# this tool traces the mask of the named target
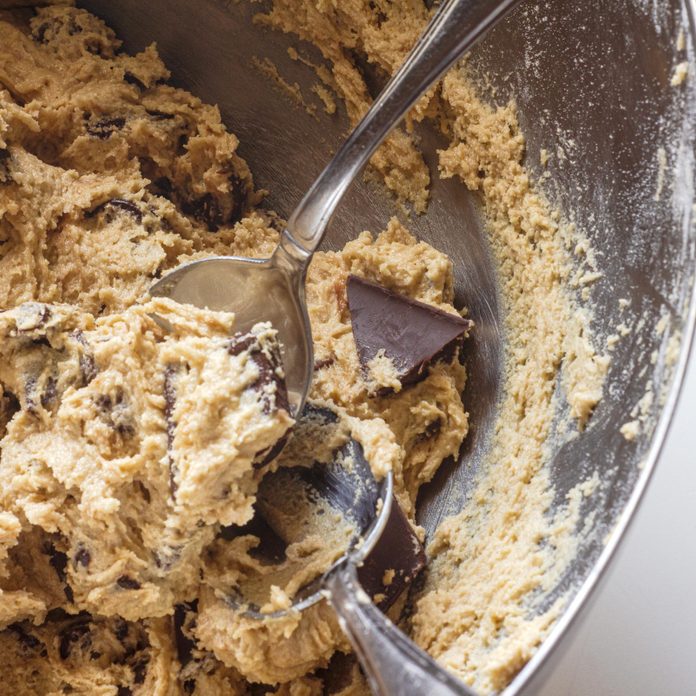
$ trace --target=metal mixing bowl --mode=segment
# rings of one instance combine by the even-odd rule
[[[549,603],[565,592],[570,599],[566,611],[535,656],[504,693],[532,693],[535,674],[594,586],[630,519],[653,468],[674,407],[694,323],[695,234],[692,225],[696,87],[693,77],[677,88],[670,83],[677,63],[693,58],[691,2],[676,0],[528,0],[473,52],[472,65],[490,78],[496,101],[515,97],[528,144],[528,166],[539,175],[539,149],[561,147],[566,157],[553,157],[545,187],[551,199],[586,233],[595,249],[603,276],[594,287],[595,331],[601,343],[622,321],[636,327],[616,348],[602,400],[586,429],[577,439],[550,441],[552,478],[558,507],[569,490],[596,471],[604,485],[582,505],[580,524],[594,513],[594,523],[582,539],[568,571],[546,598]],[[128,50],[138,50],[155,40],[177,83],[209,102],[219,103],[225,121],[241,140],[240,152],[249,162],[259,186],[270,190],[268,205],[287,216],[347,130],[345,114],[316,121],[251,68],[251,58],[271,57],[286,78],[308,87],[314,80],[308,68],[288,59],[285,48],[296,41],[253,25],[249,18],[260,6],[226,0],[118,0],[91,0],[81,3],[104,18],[125,38]],[[476,198],[455,181],[436,181],[428,214],[413,220],[411,230],[453,258],[458,295],[478,324],[469,360],[471,378],[466,391],[473,427],[459,462],[444,468],[419,502],[420,520],[431,533],[443,517],[465,506],[481,460],[487,449],[501,382],[501,339],[497,282]],[[337,249],[364,229],[381,230],[394,209],[375,186],[358,183],[338,211],[324,246]],[[630,443],[617,431],[651,383],[657,397],[649,407],[643,435]],[[666,347],[676,332],[682,332],[680,359],[671,361]],[[426,130],[422,135],[432,165],[438,137]],[[664,332],[655,329],[664,313],[671,318]],[[631,305],[621,314],[617,298],[630,298]],[[677,45],[682,30],[686,46]]]

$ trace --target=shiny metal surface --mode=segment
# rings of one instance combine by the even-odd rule
[[[527,142],[527,165],[540,176],[540,149],[554,153],[544,185],[549,195],[590,239],[603,275],[593,287],[594,327],[601,343],[622,321],[633,330],[615,349],[603,400],[581,436],[565,440],[560,429],[549,445],[550,468],[557,491],[554,507],[563,506],[567,492],[596,471],[603,484],[581,509],[581,524],[592,515],[593,521],[565,575],[546,597],[548,604],[563,593],[570,601],[557,626],[505,694],[530,694],[553,659],[554,643],[573,619],[612,553],[647,482],[668,425],[693,328],[696,245],[692,219],[696,103],[690,2],[679,0],[528,0],[475,48],[471,63],[483,75],[495,101],[515,97]],[[219,103],[226,122],[241,139],[240,153],[248,160],[259,186],[270,189],[267,205],[288,216],[348,128],[344,113],[316,120],[295,105],[254,69],[252,57],[272,59],[287,79],[309,87],[314,77],[307,67],[287,59],[286,48],[296,41],[267,31],[248,20],[260,6],[216,0],[200,0],[194,7],[184,0],[119,1],[93,0],[82,3],[106,18],[127,40],[128,49],[140,49],[155,39],[177,82],[207,100]],[[488,443],[502,377],[500,313],[496,277],[475,197],[455,181],[437,181],[429,213],[410,222],[413,231],[454,258],[458,300],[467,305],[478,326],[467,357],[471,377],[465,397],[474,427],[457,462],[443,468],[419,503],[420,520],[431,533],[444,515],[464,508]],[[337,212],[323,245],[335,249],[364,229],[381,229],[395,209],[375,186],[359,181]],[[630,443],[617,432],[650,385],[655,393],[642,436]],[[680,88],[670,85],[677,63],[691,60],[691,75]],[[436,166],[435,148],[444,144],[435,133],[422,132],[431,165]],[[676,360],[672,349],[680,333],[683,343]],[[664,315],[670,317],[663,332],[654,330]],[[677,47],[680,30],[686,36],[684,49]],[[617,299],[631,300],[622,312]]]
[[[348,189],[388,134],[403,118],[423,93],[487,31],[504,17],[521,0],[447,0],[433,18],[404,62],[310,187],[290,216],[273,256],[265,262],[250,258],[232,257],[201,260],[183,265],[155,283],[149,293],[206,308],[215,308],[235,312],[238,330],[246,331],[259,321],[269,321],[277,328],[283,349],[285,376],[290,402],[296,415],[301,412],[313,376],[313,354],[311,330],[306,308],[304,281],[312,255],[320,244],[336,209]]]

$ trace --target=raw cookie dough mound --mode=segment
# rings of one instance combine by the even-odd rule
[[[236,153],[238,140],[222,126],[218,109],[166,84],[168,74],[153,46],[134,57],[118,51],[120,43],[102,22],[83,10],[64,6],[39,9],[29,25],[0,20],[0,295],[0,308],[31,300],[77,303],[94,314],[127,308],[143,294],[154,277],[192,255],[206,252],[269,255],[278,237],[263,216],[250,212],[259,199],[247,165]]]
[[[13,624],[0,634],[0,651],[3,657],[3,669],[0,693],[4,696],[33,696],[37,694],[75,693],[80,694],[177,694],[175,674],[172,669],[172,650],[168,620],[155,620],[145,623],[132,623],[116,618],[111,619],[91,617],[87,613],[71,616],[57,609],[40,628],[26,622]]]
[[[404,450],[403,479],[399,470],[395,474],[399,499],[405,511],[410,512],[419,487],[430,479],[445,458],[456,455],[468,430],[468,417],[461,398],[466,379],[466,370],[460,360],[459,347],[448,360],[434,363],[424,372],[422,381],[383,396],[374,393],[369,376],[362,370],[353,333],[346,293],[346,281],[351,274],[367,279],[408,298],[423,302],[445,312],[459,314],[454,306],[452,263],[448,257],[424,242],[418,242],[397,220],[392,220],[385,231],[375,238],[366,231],[340,251],[316,254],[308,272],[307,294],[315,346],[316,359],[312,395],[344,407],[349,414],[359,418],[380,417],[389,427]]]
[[[269,325],[258,324],[246,335],[233,334],[233,315],[205,311],[163,300],[156,300],[98,320],[69,307],[30,303],[0,314],[0,378],[4,393],[13,395],[18,407],[0,444],[0,506],[21,522],[17,549],[9,548],[17,568],[26,568],[19,558],[23,543],[31,538],[36,547],[49,549],[42,567],[61,583],[70,607],[133,619],[168,614],[177,599],[186,598],[196,587],[202,547],[212,540],[220,525],[242,524],[250,518],[257,486],[265,470],[263,456],[286,432],[291,425],[276,335]],[[25,590],[10,570],[7,590]],[[62,603],[44,593],[38,595],[49,609]],[[171,333],[162,329],[152,315],[168,323]]]

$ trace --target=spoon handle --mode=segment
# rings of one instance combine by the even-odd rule
[[[521,0],[447,0],[437,12],[399,70],[395,74],[303,198],[289,219],[285,233],[307,254],[311,254],[319,244],[334,211],[348,187],[387,135],[429,87],[479,38]]]
[[[326,580],[329,600],[337,613],[341,627],[348,637],[368,679],[372,692],[378,696],[474,696],[474,692],[448,673],[390,622],[375,606],[359,584],[355,566],[347,561],[333,571]]]

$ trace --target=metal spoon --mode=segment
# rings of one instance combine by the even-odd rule
[[[284,351],[283,358],[290,403],[296,415],[301,412],[313,374],[312,334],[306,308],[304,286],[306,271],[312,256],[322,239],[333,213],[345,192],[389,132],[395,127],[423,93],[479,38],[521,0],[450,0],[440,8],[405,61],[295,209],[281,235],[279,244],[271,258],[263,260],[239,257],[217,257],[195,261],[178,267],[153,285],[150,294],[211,309],[233,311],[236,315],[236,327],[242,331],[263,320],[270,321],[277,331]]]
[[[300,541],[306,533],[318,533],[311,521],[313,508],[319,511],[318,519],[327,519],[326,509],[337,510],[353,529],[352,538],[345,553],[322,575],[297,592],[290,608],[263,613],[244,596],[245,586],[240,587],[239,596],[230,599],[244,616],[262,620],[273,620],[292,612],[302,611],[325,598],[336,611],[341,627],[349,638],[374,693],[385,696],[421,696],[428,693],[437,696],[473,696],[473,692],[448,673],[390,622],[375,605],[364,589],[366,577],[362,572],[371,564],[372,583],[390,569],[399,576],[404,572],[412,578],[426,563],[422,546],[393,496],[393,478],[391,472],[380,482],[376,481],[358,443],[351,439],[336,451],[332,462],[308,467],[283,468],[264,477],[258,496],[255,522],[266,526],[266,536],[276,535],[284,545]],[[318,419],[325,418],[327,411],[309,406],[316,428]],[[304,499],[305,503],[288,511],[285,500],[289,495],[295,500]],[[265,578],[266,587],[276,583],[274,574]],[[264,532],[240,529],[236,534],[255,533],[264,536]],[[274,512],[281,507],[281,522]],[[267,573],[273,562],[265,564]],[[408,583],[407,578],[396,582]],[[330,426],[332,413],[328,412]]]
[[[151,288],[151,294],[203,307],[235,311],[238,329],[245,330],[262,320],[270,321],[277,330],[284,349],[284,365],[290,402],[296,415],[301,413],[313,374],[312,338],[304,291],[305,274],[310,261],[341,198],[386,136],[421,96],[469,47],[521,0],[450,0],[438,11],[403,64],[298,205],[285,227],[272,258],[264,260],[235,257],[221,257],[191,262],[172,271]],[[323,577],[324,592],[337,612],[341,626],[351,642],[375,694],[413,696],[426,693],[436,695],[473,694],[462,683],[452,677],[402,633],[373,604],[358,582],[357,567],[378,542],[391,504],[391,476],[380,513],[376,506],[365,543],[360,550],[350,552]],[[297,611],[316,601],[316,592],[290,609]]]

